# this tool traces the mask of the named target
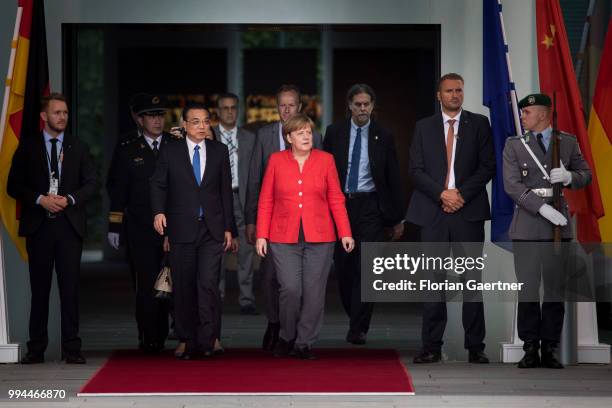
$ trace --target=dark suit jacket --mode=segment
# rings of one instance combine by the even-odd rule
[[[257,214],[257,210],[261,185],[270,155],[281,150],[279,135],[281,122],[277,121],[264,126],[257,131],[253,153],[250,166],[250,173],[246,197],[245,216],[245,224],[256,224]],[[313,128],[313,147],[319,149],[323,148],[321,135]]]
[[[22,139],[13,157],[7,185],[7,191],[9,195],[21,203],[21,215],[19,229],[19,236],[29,236],[35,234],[47,215],[46,210],[35,202],[39,195],[45,195],[49,189],[49,173],[47,155],[44,142],[44,137],[41,132],[39,135]],[[75,200],[75,205],[69,205],[64,211],[65,216],[80,237],[84,238],[86,231],[86,221],[85,204],[95,194],[97,187],[96,174],[93,162],[86,144],[65,132],[63,144],[63,159],[61,167],[61,176],[58,194],[66,197],[69,193]]]
[[[244,212],[245,209],[248,185],[250,166],[255,143],[255,134],[243,128],[238,128],[237,136],[238,142],[238,190],[240,201],[240,206]],[[217,136],[217,140],[222,141],[219,126],[215,126],[214,131]]]
[[[131,238],[141,240],[145,237],[153,238],[154,243],[162,239],[152,227],[153,222],[150,198],[149,181],[154,172],[156,165],[156,159],[152,150],[143,136],[134,133],[133,137],[120,142],[116,147],[108,177],[107,188],[110,200],[109,232],[121,233],[126,215],[129,220],[129,231],[137,233]],[[160,153],[168,143],[176,142],[178,139],[174,136],[164,132],[161,137],[159,147]]]
[[[371,174],[375,185],[379,203],[379,207],[383,215],[385,226],[392,226],[398,224],[403,218],[405,207],[404,191],[400,181],[400,172],[394,140],[391,133],[378,125],[375,121],[371,119],[368,135],[368,154]],[[349,158],[350,136],[351,123],[350,119],[331,124],[326,131],[324,141],[324,149],[334,156],[342,190],[345,190]]]
[[[457,137],[454,166],[456,187],[460,192],[465,201],[464,207],[456,213],[468,221],[480,221],[490,219],[490,209],[486,186],[495,173],[495,160],[490,126],[487,117],[464,110],[461,114]],[[446,148],[443,119],[441,112],[416,122],[410,151],[409,172],[414,189],[406,216],[407,220],[419,226],[431,225],[442,210],[440,196],[443,191],[448,167],[446,156]]]
[[[233,212],[233,199],[231,185],[231,174],[228,150],[223,143],[213,140],[205,139],[206,159],[204,174],[201,184],[197,186],[190,159],[186,140],[168,144],[161,150],[156,169],[150,181],[151,205],[153,216],[162,212],[166,215],[167,225],[166,233],[171,243],[192,243],[196,241],[199,227],[198,222],[200,206],[204,211],[204,219],[212,237],[218,241],[223,241],[225,231],[230,231],[236,236]]]

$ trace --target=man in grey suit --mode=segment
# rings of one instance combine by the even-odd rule
[[[270,154],[285,149],[285,142],[282,132],[282,124],[302,110],[300,89],[294,85],[282,85],[278,90],[276,95],[278,112],[281,120],[262,127],[257,132],[251,163],[246,199],[245,216],[247,241],[252,245],[256,242],[255,229],[257,215],[257,209],[261,185]],[[280,327],[278,307],[279,297],[279,288],[271,257],[262,258],[260,267],[265,298],[265,311],[268,321],[268,325],[263,340],[262,349],[272,352],[278,340]],[[322,150],[322,138],[320,134],[313,130],[313,147]]]
[[[244,215],[246,199],[247,185],[249,176],[250,164],[256,135],[245,129],[237,127],[238,109],[239,101],[238,96],[232,93],[220,94],[216,102],[219,112],[219,125],[213,128],[218,140],[228,147],[231,168],[234,209],[234,215],[239,235],[240,243],[237,256],[237,274],[240,291],[239,298],[240,312],[244,315],[257,315],[253,290],[253,271],[252,266],[254,250],[252,245],[248,244],[245,231],[245,219]],[[225,295],[225,275],[223,267],[220,277],[220,292],[222,300]]]
[[[562,329],[564,316],[564,305],[561,299],[550,299],[552,289],[557,289],[563,275],[554,259],[560,257],[554,253],[552,245],[528,244],[524,242],[552,242],[554,226],[561,226],[561,241],[570,241],[572,237],[567,205],[562,195],[560,212],[553,207],[553,184],[562,183],[562,188],[581,189],[591,182],[591,170],[582,155],[575,136],[563,132],[559,133],[560,168],[552,168],[552,144],[553,130],[550,124],[551,110],[551,99],[545,94],[532,94],[521,100],[518,107],[522,109],[521,120],[526,131],[526,135],[507,138],[503,153],[503,174],[505,191],[516,203],[509,233],[514,245],[514,258],[517,281],[524,283],[526,292],[519,295],[517,326],[520,339],[524,342],[525,355],[518,364],[519,368],[545,367],[550,368],[564,368],[555,355]],[[540,306],[539,293],[541,279],[544,284],[544,301]],[[541,358],[538,351],[541,347]]]

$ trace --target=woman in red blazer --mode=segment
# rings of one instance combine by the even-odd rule
[[[283,124],[282,132],[291,148],[271,155],[265,173],[258,203],[257,236],[256,248],[258,255],[265,257],[268,252],[268,241],[280,288],[279,308],[280,326],[279,340],[273,354],[278,357],[288,355],[292,350],[299,359],[314,359],[311,349],[322,327],[326,286],[337,236],[341,239],[343,248],[348,252],[353,251],[354,245],[345,204],[345,197],[341,190],[333,156],[321,150],[313,149],[312,136],[313,123],[305,114],[298,114]]]

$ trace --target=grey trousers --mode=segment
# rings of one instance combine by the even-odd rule
[[[271,255],[277,272],[276,276],[280,287],[279,300],[280,337],[287,341],[295,340],[296,346],[311,346],[317,339],[323,323],[326,287],[331,265],[335,243],[308,243],[301,241],[295,244],[270,243]]]
[[[233,199],[235,220],[239,235],[239,249],[237,255],[237,277],[240,291],[238,300],[240,307],[250,306],[255,304],[255,298],[253,292],[253,265],[254,247],[247,243],[244,220],[244,216],[238,192],[235,190]],[[222,301],[225,296],[225,264],[227,252],[223,259],[223,263],[220,276],[219,288]]]

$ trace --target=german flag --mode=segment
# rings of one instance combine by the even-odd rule
[[[612,17],[608,25],[608,29],[599,69],[589,121],[588,135],[593,154],[594,165],[599,176],[598,182],[604,209],[606,215],[598,220],[602,242],[611,243],[612,239]]]
[[[27,256],[24,239],[18,236],[19,216],[19,206],[6,192],[7,180],[12,158],[21,138],[27,135],[37,135],[42,129],[42,124],[39,113],[40,109],[40,97],[49,94],[49,83],[44,8],[43,0],[18,0],[18,8],[15,29],[12,42],[8,76],[6,80],[5,96],[2,111],[0,131],[1,142],[0,147],[0,216],[7,231],[17,248],[23,259],[27,261]]]

